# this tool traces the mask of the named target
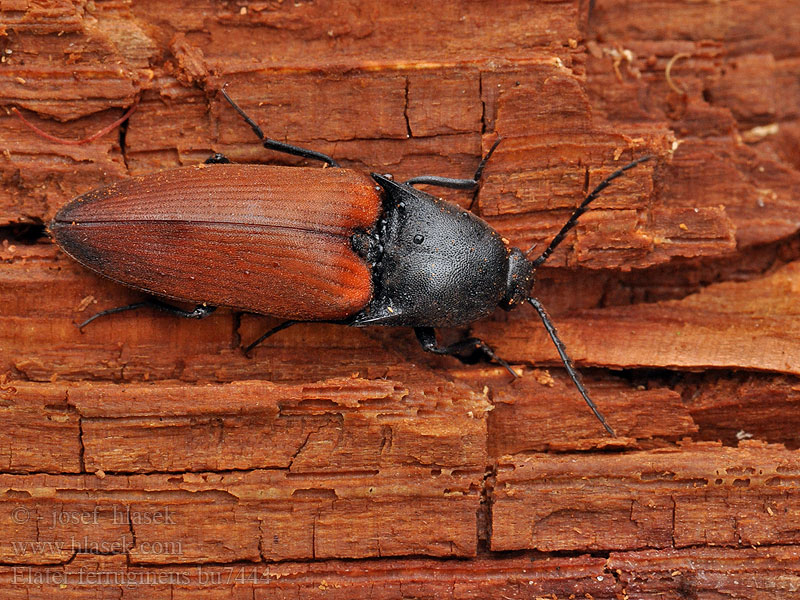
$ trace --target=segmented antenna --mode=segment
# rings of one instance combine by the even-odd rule
[[[558,233],[539,257],[532,261],[534,269],[538,267],[548,259],[552,253],[563,240],[568,232],[575,226],[579,217],[587,211],[590,203],[595,200],[604,189],[615,179],[619,177],[626,171],[631,169],[641,163],[648,160],[653,157],[649,155],[640,158],[622,167],[608,176],[598,185],[593,190],[573,213]]]
[[[558,335],[556,329],[544,307],[536,298],[530,297],[527,300],[537,311],[544,325],[547,332],[552,340],[569,376],[579,391],[586,403],[606,430],[613,437],[617,437],[614,431],[608,424],[604,417],[588,394],[580,379],[579,375],[566,351],[565,346]]]
[[[532,305],[539,315],[549,336],[554,344],[568,375],[593,413],[610,435],[615,436],[615,432],[606,421],[604,417],[590,397],[582,383],[579,375],[566,351],[566,347],[559,337],[555,327],[543,305],[535,297],[530,297],[526,300]],[[626,171],[650,159],[649,155],[640,158],[615,171],[607,177],[589,194],[575,211],[539,257],[531,262],[534,270],[547,260],[552,253],[563,240],[568,232],[575,226],[579,217],[588,210],[589,204],[596,199],[603,190],[615,179],[621,176]]]

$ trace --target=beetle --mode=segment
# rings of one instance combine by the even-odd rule
[[[644,155],[609,175],[583,200],[545,250],[536,258],[506,244],[498,232],[475,214],[414,187],[420,185],[477,190],[485,166],[500,140],[484,156],[471,180],[424,175],[398,183],[389,176],[345,169],[327,155],[266,137],[260,128],[221,87],[221,93],[255,133],[265,148],[325,163],[329,168],[294,167],[231,163],[225,156],[216,153],[202,164],[138,176],[80,195],[60,209],[48,227],[56,243],[71,257],[97,273],[153,296],[142,302],[101,311],[80,325],[81,329],[99,316],[150,306],[185,318],[205,318],[219,306],[286,318],[247,347],[245,353],[271,335],[294,324],[311,321],[331,322],[351,326],[411,326],[425,351],[447,355],[477,354],[501,364],[516,378],[516,372],[482,340],[472,337],[450,345],[440,345],[434,332],[437,327],[465,325],[489,315],[499,307],[508,311],[527,301],[537,311],[576,389],[610,435],[615,435],[585,389],[543,305],[531,295],[537,268],[543,264],[605,187],[628,170],[651,158]],[[197,304],[193,310],[183,310],[161,298]]]

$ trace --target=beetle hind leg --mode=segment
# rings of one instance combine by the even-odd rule
[[[518,375],[506,361],[499,357],[491,347],[481,339],[473,337],[463,340],[447,346],[441,346],[437,341],[434,328],[430,327],[415,327],[414,329],[419,342],[424,350],[433,353],[443,355],[458,355],[470,353],[471,354],[477,353],[501,365],[516,379]]]
[[[105,310],[97,313],[77,326],[82,330],[85,326],[101,317],[122,312],[144,308],[154,308],[173,315],[185,318],[198,319],[204,319],[215,311],[216,307],[203,304],[196,306],[194,310],[188,311],[154,298],[152,298],[141,302]]]
[[[260,127],[228,94],[225,89],[227,85],[226,83],[220,90],[223,96],[251,128],[256,135],[261,141],[265,148],[309,159],[316,160],[327,163],[330,167],[340,167],[340,165],[331,157],[322,153],[283,142],[266,137]]]

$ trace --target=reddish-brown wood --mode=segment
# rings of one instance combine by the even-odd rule
[[[152,384],[87,384],[54,386],[42,419],[59,422],[59,426],[40,426],[53,445],[80,462],[55,466],[56,457],[31,451],[29,434],[8,441],[6,478],[0,487],[8,492],[0,508],[0,555],[5,563],[61,563],[77,552],[90,552],[98,544],[114,545],[137,563],[196,563],[396,555],[473,556],[477,547],[476,512],[479,508],[486,458],[485,449],[487,400],[463,387],[445,382],[419,382],[410,387],[395,381],[349,379],[290,385],[254,381],[220,385]],[[43,407],[39,384],[7,384],[1,395],[13,423]],[[36,551],[18,553],[18,540],[55,542]],[[124,516],[128,512],[143,516],[137,523]]]
[[[557,322],[565,343],[577,363],[622,368],[658,367],[675,368],[742,368],[800,374],[800,308],[796,296],[800,283],[800,261],[794,261],[765,276],[742,282],[732,281],[710,285],[698,293],[676,300],[577,311],[568,316],[559,316]],[[528,330],[519,325],[520,316],[515,315],[503,324],[480,322],[473,328],[481,336],[494,343],[500,353],[516,361],[531,360],[558,364],[559,358],[546,333],[532,324]]]
[[[589,597],[599,600],[615,600],[621,589],[615,582],[613,574],[604,567],[605,559],[585,556],[574,558],[550,558],[534,557],[441,561],[418,559],[397,559],[341,561],[288,562],[266,565],[247,563],[199,566],[179,565],[128,565],[122,556],[80,556],[64,566],[0,567],[0,585],[8,589],[10,599],[58,597],[72,599],[85,598],[87,593],[108,594],[123,593],[140,597],[160,597],[168,594],[179,600],[225,598],[248,600],[252,598],[277,599],[292,597],[323,599],[373,598],[377,600],[410,597],[431,600],[444,597],[469,598],[488,598],[497,595],[508,599]],[[762,585],[781,582],[776,574],[769,574],[762,579]],[[28,596],[20,594],[20,589],[29,592]]]
[[[746,548],[738,549],[705,547],[658,551],[647,551],[624,553],[612,553],[606,565],[616,576],[622,595],[632,598],[653,599],[680,599],[688,597],[706,598],[789,599],[796,597],[798,572],[800,568],[800,556],[795,546],[771,546],[762,548]]]
[[[545,550],[626,550],[642,548],[676,548],[702,545],[745,546],[800,543],[797,518],[800,501],[800,456],[782,447],[750,442],[736,449],[706,444],[692,444],[646,452],[611,456],[601,462],[582,455],[553,455],[533,454],[500,459],[492,506],[492,550],[532,549]]]
[[[715,373],[686,379],[681,394],[690,399],[687,408],[694,422],[698,425],[703,439],[722,440],[729,445],[736,445],[739,440],[755,438],[775,443],[781,443],[792,449],[800,449],[800,411],[798,407],[800,400],[800,385],[795,377],[777,375],[769,376],[747,373],[732,375]]]
[[[613,449],[657,446],[694,434],[698,427],[678,393],[665,387],[646,389],[642,386],[633,387],[627,383],[593,376],[583,378],[596,402],[617,434],[616,438],[608,437],[591,412],[587,411],[583,400],[566,374],[556,369],[525,371],[521,380],[509,385],[497,385],[493,398],[494,409],[489,413],[489,453],[496,457],[528,452],[555,451],[572,451],[602,448]],[[521,423],[537,424],[530,427],[520,427]]]
[[[608,559],[585,556],[575,558],[531,556],[449,561],[412,559],[294,562],[260,565],[233,563],[228,565],[188,566],[128,565],[123,556],[79,556],[67,566],[0,567],[0,583],[7,588],[10,600],[49,597],[84,599],[87,594],[137,593],[139,597],[171,595],[175,599],[218,598],[222,588],[227,599],[306,597],[344,599],[358,597],[381,599],[409,597],[434,600],[441,597],[470,598],[587,598],[607,600],[622,598],[669,599],[722,597],[790,600],[795,597],[800,563],[796,547],[774,546],[766,548],[700,548],[612,553]]]
[[[0,437],[0,585],[3,597],[268,598],[294,597],[459,598],[794,598],[797,585],[798,358],[796,301],[800,258],[800,26],[793,1],[507,0],[499,4],[454,0],[431,7],[364,0],[349,2],[116,2],[0,0],[0,105],[19,107],[38,128],[69,139],[84,139],[139,103],[126,128],[82,146],[57,145],[36,135],[6,110],[0,114],[0,405],[5,427]],[[217,151],[236,161],[296,165],[303,161],[266,151],[217,92],[225,81],[269,136],[318,150],[361,172],[469,177],[497,134],[505,138],[488,166],[474,207],[515,246],[543,248],[592,184],[629,159],[648,153],[656,157],[611,185],[538,274],[535,292],[550,310],[594,397],[621,437],[607,438],[571,387],[533,310],[500,314],[465,331],[440,332],[449,341],[469,332],[486,337],[523,375],[514,383],[502,368],[423,354],[410,331],[300,324],[267,341],[247,360],[239,349],[278,320],[222,311],[198,323],[142,311],[95,323],[82,335],[75,326],[97,310],[138,301],[142,296],[86,271],[36,233],[70,199],[100,186],[201,162]],[[469,206],[471,194],[441,191],[448,198]],[[169,507],[174,523],[151,521]]]

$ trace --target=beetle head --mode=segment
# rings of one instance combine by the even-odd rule
[[[516,248],[512,248],[509,253],[508,260],[508,271],[506,287],[506,293],[500,304],[503,309],[510,310],[527,300],[529,296],[535,280],[535,267],[520,249]]]

